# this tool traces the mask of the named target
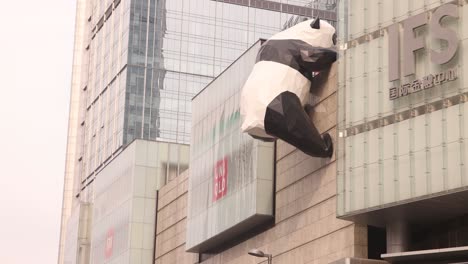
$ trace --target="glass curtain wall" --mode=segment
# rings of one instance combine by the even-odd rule
[[[75,61],[79,62],[73,70],[73,101],[79,110],[78,115],[75,110],[70,112],[71,129],[69,141],[69,157],[66,175],[67,182],[73,181],[73,191],[68,183],[64,195],[64,209],[63,228],[71,211],[71,201],[79,196],[81,201],[91,201],[93,176],[109,160],[135,139],[145,139],[187,144],[190,140],[191,116],[191,99],[196,94],[260,38],[267,38],[279,31],[301,21],[303,17],[290,10],[304,13],[308,17],[312,17],[311,7],[335,12],[337,0],[257,0],[253,1],[231,0],[82,0],[77,15],[77,30],[75,34],[80,44],[75,47]],[[279,5],[290,7],[288,12],[272,10]],[[61,257],[63,253],[64,235],[61,239]],[[60,257],[59,264],[64,260]]]
[[[415,1],[369,0],[339,1],[338,14],[338,26],[340,49],[338,92],[338,129],[339,133],[338,156],[338,215],[347,215],[358,212],[363,212],[466,188],[468,184],[468,172],[466,168],[466,132],[468,128],[466,118],[468,92],[466,79],[468,56],[466,56],[468,29],[466,18],[468,6],[456,1],[419,0]],[[431,51],[446,52],[448,44],[435,34],[434,22],[445,30],[449,30],[456,35],[457,51],[447,63],[438,64],[433,61]],[[456,14],[431,22],[442,5],[452,5]],[[423,48],[405,53],[405,47],[412,37],[421,39]],[[396,60],[399,66],[397,79],[393,80],[389,77],[390,60]],[[414,73],[405,75],[404,68],[414,63]],[[389,54],[398,45],[400,50],[396,59]],[[416,19],[425,22],[414,28],[409,28]],[[396,98],[391,94],[395,89],[399,94]]]
[[[316,8],[334,11],[336,6],[336,0],[306,1],[262,1],[257,1],[262,8],[255,8],[239,4],[230,4],[222,1],[208,0],[90,0],[87,16],[88,20],[89,40],[85,55],[87,63],[82,88],[82,108],[81,137],[82,145],[79,161],[81,183],[91,180],[91,175],[116,152],[136,139],[145,139],[187,144],[190,140],[191,99],[196,94],[228,66],[249,47],[260,38],[267,38],[275,33],[300,21],[305,17],[268,9],[268,3],[279,3],[304,7]]]

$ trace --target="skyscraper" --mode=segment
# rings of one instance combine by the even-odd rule
[[[293,0],[287,1],[241,0],[77,0],[74,59],[63,201],[59,259],[58,263],[64,263],[63,257],[66,238],[66,228],[73,210],[80,203],[93,207],[93,183],[97,173],[132,142],[136,139],[186,144],[190,141],[190,102],[193,96],[228,66],[253,43],[260,38],[265,38],[294,23],[303,16],[310,17],[318,15],[324,19],[336,20],[335,10],[336,0]],[[177,165],[174,169],[177,174],[187,167]]]

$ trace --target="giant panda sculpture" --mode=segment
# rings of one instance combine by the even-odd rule
[[[254,67],[242,90],[241,95],[240,109],[242,118],[242,131],[247,133],[253,137],[265,141],[272,141],[279,138],[296,147],[307,154],[316,157],[331,157],[333,153],[333,144],[330,136],[327,132],[322,138],[305,109],[311,106],[304,107],[311,88],[312,73],[327,70],[336,59],[337,55],[334,46],[336,42],[335,28],[325,21],[316,18],[315,20],[308,20],[300,23],[273,36],[263,44],[259,51]]]

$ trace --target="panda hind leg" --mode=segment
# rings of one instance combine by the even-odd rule
[[[313,111],[313,107],[312,105],[307,103],[304,107],[304,111],[308,114],[307,115],[311,116],[314,110]]]
[[[333,154],[333,146],[331,136],[327,133],[322,137],[310,119],[308,114],[302,105],[298,97],[293,93],[287,91],[280,94],[269,104],[266,111],[264,123],[265,127],[265,132],[268,134],[281,139],[296,147],[308,155],[316,157],[331,157]]]

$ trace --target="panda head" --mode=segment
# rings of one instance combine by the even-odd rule
[[[322,20],[318,18],[307,20],[297,24],[294,26],[276,34],[269,39],[294,39],[301,40],[307,43],[312,46],[316,47],[327,48],[333,48],[336,44],[336,31],[334,27],[327,22]]]

